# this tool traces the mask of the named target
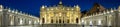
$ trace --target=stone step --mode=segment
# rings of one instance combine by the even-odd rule
[[[80,25],[74,24],[43,24],[40,26],[45,27],[80,27]]]

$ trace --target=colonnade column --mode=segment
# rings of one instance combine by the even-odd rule
[[[47,19],[45,17],[44,19],[44,24],[48,23],[47,22]]]
[[[56,23],[56,19],[53,19],[53,23]]]
[[[63,17],[61,20],[61,23],[63,23]]]
[[[3,11],[3,17],[1,19],[2,24],[0,25],[3,27],[5,27],[9,25],[9,19],[7,11]]]

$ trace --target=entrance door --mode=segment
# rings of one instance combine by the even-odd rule
[[[79,22],[77,17],[76,19],[76,23],[78,23]]]
[[[46,22],[44,20],[46,19],[42,18],[42,23]]]
[[[61,19],[59,19],[59,23],[61,23]]]

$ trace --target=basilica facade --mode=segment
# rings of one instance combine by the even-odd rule
[[[81,15],[80,8],[78,5],[76,5],[73,7],[66,6],[62,5],[62,2],[58,2],[60,3],[56,6],[54,6],[48,7],[43,5],[40,9],[40,20],[42,24],[76,24],[80,23],[80,19]]]

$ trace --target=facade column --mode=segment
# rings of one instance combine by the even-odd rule
[[[59,17],[58,19],[58,25],[59,23]]]
[[[120,21],[118,16],[120,15],[118,13],[120,12],[116,11],[115,12],[114,16],[115,14],[115,18],[113,19],[112,26],[115,27],[119,27],[120,23],[119,24]]]
[[[63,17],[61,20],[61,23],[63,23]]]
[[[72,19],[70,17],[70,24],[72,24]]]
[[[31,19],[31,25],[35,24],[34,23],[34,19]]]
[[[8,25],[14,25],[14,15],[11,15],[9,16],[10,20],[10,24]]]
[[[15,15],[14,21],[14,25],[17,25],[18,23],[17,15],[16,17]]]
[[[79,19],[78,18],[78,23],[81,24],[81,20]]]
[[[1,19],[1,24],[2,22],[1,26],[4,27],[8,26],[9,24],[9,17],[7,16],[9,16],[6,10],[4,10],[3,13],[3,17]]]
[[[51,18],[49,18],[48,22],[51,24]]]
[[[2,18],[1,20],[2,16],[2,11],[0,14],[0,26],[1,24]]]
[[[67,19],[66,18],[64,19],[65,23],[67,23]]]
[[[56,19],[57,18],[54,19],[55,21],[53,21],[56,25]]]
[[[76,18],[74,18],[73,23],[74,25],[76,22]]]
[[[47,20],[48,19],[44,18],[44,24],[46,24]]]

